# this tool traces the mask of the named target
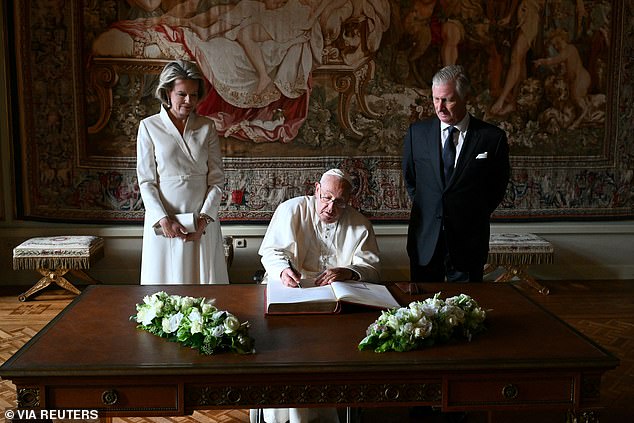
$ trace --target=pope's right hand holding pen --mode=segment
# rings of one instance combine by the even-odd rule
[[[302,288],[301,283],[301,275],[295,268],[290,260],[288,260],[288,267],[282,271],[280,276],[283,284],[290,287],[297,287]]]

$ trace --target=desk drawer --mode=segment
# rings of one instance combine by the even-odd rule
[[[174,384],[166,385],[113,385],[51,386],[47,387],[46,394],[46,407],[50,409],[61,409],[65,408],[82,409],[96,409],[110,411],[130,410],[143,411],[160,411],[165,412],[178,411],[182,409],[179,399],[179,385]]]
[[[467,378],[461,377],[454,379],[449,378],[445,382],[443,398],[447,407],[472,408],[483,406],[489,407],[499,405],[502,409],[506,405],[512,406],[523,405],[573,405],[575,397],[575,378],[570,375],[546,377],[537,375],[533,376],[525,376],[493,377],[484,375],[480,377],[476,376]]]

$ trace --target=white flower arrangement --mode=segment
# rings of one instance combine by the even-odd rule
[[[255,353],[254,341],[248,334],[249,322],[241,322],[230,312],[218,310],[214,305],[214,300],[208,301],[204,298],[197,298],[185,296],[170,295],[162,291],[143,298],[143,303],[136,305],[137,314],[130,317],[138,323],[137,327],[156,335],[192,348],[198,349],[201,354],[212,354],[225,351],[230,351],[242,354]]]
[[[463,337],[470,341],[473,335],[485,330],[486,311],[480,307],[474,299],[467,295],[463,294],[442,300],[438,292],[431,298],[410,303],[408,307],[395,308],[387,311],[383,311],[380,317],[368,327],[365,338],[361,341],[358,347],[361,351],[371,349],[377,352],[397,351],[402,352],[425,347],[444,342],[456,337]]]

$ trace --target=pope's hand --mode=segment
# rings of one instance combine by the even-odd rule
[[[296,273],[289,267],[282,271],[280,275],[282,283],[286,286],[291,287],[299,287],[301,275]]]
[[[347,268],[339,268],[335,268],[329,269],[323,272],[317,277],[315,281],[315,285],[320,286],[330,284],[335,281],[341,281],[350,280],[354,278],[354,272]]]

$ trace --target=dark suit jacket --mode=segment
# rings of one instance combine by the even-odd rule
[[[408,193],[413,203],[410,218],[407,247],[411,262],[423,266],[428,264],[433,255],[443,222],[445,227],[447,247],[453,263],[460,270],[466,270],[485,264],[487,260],[490,229],[490,216],[504,197],[510,173],[508,141],[505,132],[499,128],[471,116],[466,138],[448,186],[443,185],[441,157],[440,122],[436,117],[410,125],[404,140],[402,160],[404,179]]]

